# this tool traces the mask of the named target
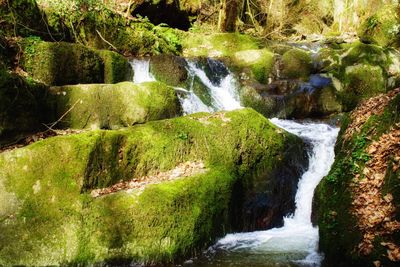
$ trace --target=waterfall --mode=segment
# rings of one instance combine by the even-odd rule
[[[175,87],[175,89],[177,93],[183,110],[185,115],[190,114],[192,114],[198,112],[212,112],[213,110],[209,107],[204,104],[197,95],[183,88]]]
[[[220,79],[219,83],[215,84],[217,82],[210,80],[210,79],[202,68],[199,67],[195,62],[191,61],[187,61],[189,73],[193,76],[197,76],[200,80],[208,89],[210,95],[212,99],[212,107],[216,110],[232,110],[240,108],[239,95],[238,97],[236,82],[234,78],[232,73],[228,72],[226,76]],[[208,61],[208,64],[213,64],[213,61]],[[217,61],[217,64],[223,64]]]
[[[149,59],[135,59],[129,63],[131,64],[131,65],[134,71],[133,83],[137,83],[148,82],[155,81],[155,79],[153,76],[150,72],[150,68]]]
[[[184,114],[190,114],[198,112],[210,112],[224,110],[232,110],[241,108],[237,91],[237,86],[236,81],[232,73],[229,72],[222,62],[208,58],[207,63],[213,77],[208,77],[205,71],[201,68],[198,62],[187,60],[187,68],[191,82],[187,88],[174,87],[176,91],[184,112]],[[147,82],[156,80],[150,72],[150,60],[145,60],[134,59],[130,63],[134,71],[133,83],[138,83]],[[193,84],[195,78],[199,79],[204,86],[208,94],[212,100],[210,105],[208,107],[193,91]]]
[[[322,178],[327,175],[334,160],[334,146],[338,133],[338,129],[325,124],[313,123],[308,123],[302,124],[287,120],[273,119],[270,121],[280,127],[310,142],[312,146],[309,156],[309,165],[308,169],[302,176],[299,182],[295,199],[296,207],[294,215],[284,218],[284,226],[280,228],[276,228],[264,231],[230,234],[219,240],[213,248],[214,252],[219,250],[228,251],[231,253],[255,253],[259,259],[261,255],[266,255],[267,259],[278,257],[303,265],[312,266],[319,266],[322,259],[317,251],[318,241],[318,229],[312,226],[311,220],[312,202],[314,190]]]

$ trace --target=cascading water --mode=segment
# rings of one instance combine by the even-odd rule
[[[155,79],[151,73],[150,72],[150,67],[149,60],[144,59],[138,60],[140,59],[135,59],[129,63],[131,64],[131,65],[134,71],[134,75],[133,80],[134,83],[139,83],[155,81]]]
[[[320,181],[328,172],[334,160],[334,146],[339,130],[326,124],[312,123],[299,123],[287,120],[271,119],[274,124],[288,131],[305,139],[311,143],[312,149],[309,154],[309,168],[301,177],[295,199],[296,203],[296,209],[293,215],[284,219],[284,226],[264,231],[230,234],[221,239],[206,252],[206,257],[195,261],[195,266],[278,266],[305,266],[319,266],[322,257],[317,253],[318,237],[318,229],[312,226],[311,220],[312,200],[314,190]],[[241,107],[237,96],[234,76],[228,71],[222,71],[215,77],[208,77],[205,71],[193,61],[187,61],[189,72],[193,79],[197,77],[207,88],[212,100],[212,106],[206,106],[192,90],[192,84],[189,89],[175,88],[186,114],[202,111],[233,110]],[[134,82],[154,80],[149,72],[148,61],[132,61],[135,72]],[[212,66],[216,68],[222,63]]]
[[[212,105],[215,110],[232,110],[236,109],[241,108],[236,88],[236,82],[232,74],[228,72],[229,73],[218,82],[220,83],[216,85],[212,82],[203,69],[198,66],[195,62],[191,61],[187,61],[190,74],[194,77],[197,76],[201,81],[208,89],[210,95],[212,99]]]
[[[334,146],[339,129],[325,124],[311,123],[307,123],[303,124],[287,120],[273,119],[270,121],[280,127],[309,141],[312,145],[312,149],[309,154],[309,165],[308,169],[302,176],[299,182],[295,200],[296,202],[296,209],[294,215],[289,217],[284,218],[284,226],[280,228],[276,228],[264,231],[260,231],[245,233],[229,234],[217,242],[209,251],[207,255],[207,263],[201,263],[200,266],[220,266],[221,263],[229,264],[229,266],[277,266],[274,264],[286,264],[286,266],[298,265],[303,266],[319,266],[321,261],[321,257],[317,252],[318,238],[318,229],[312,226],[311,220],[312,200],[314,190],[322,178],[327,175],[334,160]],[[232,263],[231,259],[236,259]]]
[[[241,107],[238,96],[236,82],[233,75],[224,67],[221,62],[215,60],[211,60],[207,63],[211,65],[211,70],[216,72],[222,65],[225,69],[219,71],[221,73],[212,73],[218,76],[223,76],[213,79],[208,77],[204,70],[193,61],[187,60],[188,70],[192,82],[188,89],[175,87],[184,112],[186,114],[190,114],[198,112],[209,112],[223,110],[233,110]],[[140,83],[144,82],[155,81],[155,79],[150,72],[150,65],[149,60],[144,59],[142,60],[135,59],[130,62],[134,71],[133,83]],[[197,95],[193,91],[193,82],[196,77],[199,79],[206,88],[212,100],[211,106],[205,105]],[[215,80],[219,80],[216,84]]]

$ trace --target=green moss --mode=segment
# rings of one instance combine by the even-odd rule
[[[121,55],[117,53],[111,51],[105,50],[101,50],[97,53],[102,59],[104,66],[104,83],[110,84],[115,83],[126,81],[131,81],[133,77],[132,69],[127,59]]]
[[[200,34],[188,34],[186,38],[183,39],[183,52],[185,56],[194,57],[206,56],[215,57],[231,57],[236,52],[246,50],[259,49],[259,42],[255,39],[249,36],[235,33],[221,33],[219,34],[204,35]]]
[[[400,105],[400,96],[397,96],[385,109],[383,114],[370,116],[366,122],[361,126],[360,131],[355,133],[348,139],[344,139],[344,134],[351,121],[349,116],[344,118],[342,126],[335,148],[336,155],[335,160],[330,172],[321,182],[318,186],[314,198],[315,209],[318,216],[318,222],[320,237],[320,249],[324,252],[326,257],[325,262],[327,266],[366,266],[371,265],[374,261],[378,260],[384,265],[392,266],[393,262],[391,262],[385,257],[386,251],[380,244],[380,242],[391,242],[398,243],[400,238],[397,232],[390,236],[382,236],[378,235],[374,243],[375,247],[369,256],[363,256],[357,253],[357,246],[362,238],[362,234],[356,225],[356,219],[351,210],[351,206],[353,198],[350,185],[355,175],[365,176],[362,172],[366,163],[370,158],[365,150],[373,141],[377,140],[384,134],[391,130],[393,126],[400,121],[398,113]],[[382,194],[391,193],[398,202],[397,193],[400,181],[398,174],[391,171],[391,163],[389,163]],[[396,210],[396,215],[398,218],[398,213]]]
[[[78,44],[71,44],[62,42],[58,43],[43,42],[35,38],[27,38],[22,41],[23,53],[23,57],[21,62],[23,67],[33,78],[41,81],[49,85],[59,85],[83,83],[100,83],[104,81],[104,65],[101,57],[96,54],[96,52]]]
[[[247,50],[236,52],[233,57],[233,61],[235,65],[240,68],[249,68],[253,77],[260,83],[267,83],[271,71],[272,71],[274,64],[274,54],[265,48],[260,50]]]
[[[307,80],[312,71],[312,61],[311,57],[309,53],[303,50],[299,49],[292,49],[283,54],[282,59],[282,69],[281,73],[282,77],[292,79],[300,79]]]
[[[351,66],[346,68],[344,80],[344,90],[339,94],[341,102],[343,103],[346,110],[350,110],[356,106],[361,100],[377,95],[377,94],[386,92],[386,87],[384,75],[382,70],[379,66],[375,66],[365,65],[360,64],[360,65]]]
[[[42,128],[42,123],[48,122],[48,116],[45,110],[45,99],[48,88],[42,84],[37,83],[26,79],[15,74],[11,74],[5,69],[0,66],[0,146],[17,140],[27,134]]]
[[[258,112],[262,114],[267,118],[272,116],[277,115],[278,110],[277,109],[278,107],[275,99],[268,97],[264,97],[259,94],[253,87],[249,86],[243,86],[240,91],[240,100],[242,105],[246,107],[250,107],[254,109]]]
[[[150,71],[153,75],[158,81],[163,82],[171,86],[178,87],[187,87],[188,83],[189,83],[188,78],[188,72],[186,68],[186,62],[183,58],[170,55],[161,55],[150,58]]]
[[[138,85],[129,82],[114,84],[98,84],[52,87],[51,92],[51,98],[47,101],[54,116],[54,121],[66,113],[58,127],[81,129],[85,128],[94,129],[113,129],[130,126],[148,121],[174,117],[181,114],[181,108],[174,89],[158,82],[143,83]]]
[[[264,192],[265,188],[258,186],[257,176],[269,181],[277,169],[291,161],[292,149],[303,149],[303,144],[297,137],[279,130],[266,119],[251,109],[243,109],[212,116],[203,113],[169,120],[152,122],[117,131],[95,131],[75,135],[50,138],[20,149],[0,154],[0,198],[5,205],[0,205],[0,230],[2,234],[0,241],[0,265],[56,265],[69,263],[84,264],[103,261],[125,260],[159,264],[173,261],[181,256],[192,255],[231,228],[228,218],[242,216],[230,210],[230,200],[243,191],[259,190]],[[141,195],[138,191],[117,193],[94,199],[88,194],[91,189],[111,185],[120,180],[126,180],[173,169],[177,163],[202,159],[208,171],[205,173],[175,181],[147,187]],[[238,180],[243,187],[235,190]]]
[[[400,21],[398,15],[398,6],[393,4],[394,5],[387,5],[378,10],[377,13],[372,16],[367,18],[361,25],[358,30],[358,34],[360,38],[363,42],[372,42],[385,47],[389,46],[393,46],[398,47],[400,43],[398,35],[400,28]]]

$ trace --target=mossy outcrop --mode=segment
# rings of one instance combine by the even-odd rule
[[[117,131],[94,131],[76,135],[55,137],[12,151],[0,154],[0,230],[2,234],[0,241],[0,265],[32,265],[85,264],[96,262],[126,260],[130,262],[167,263],[189,255],[210,244],[217,237],[227,231],[255,227],[252,214],[257,211],[258,219],[266,215],[259,208],[252,210],[240,200],[248,204],[261,193],[267,200],[269,213],[283,213],[294,207],[293,198],[297,182],[292,178],[298,175],[303,162],[303,144],[298,138],[276,127],[250,108],[235,111],[210,115],[205,113],[173,119],[148,123]],[[146,187],[143,192],[139,190],[123,191],[94,198],[90,194],[92,189],[111,186],[117,182],[173,169],[179,162],[202,160],[207,171],[197,175]]]
[[[117,83],[125,81],[131,81],[133,77],[133,71],[129,62],[125,57],[115,52],[107,50],[99,50],[95,52],[101,57],[104,65],[104,83],[111,84]]]
[[[46,97],[48,88],[44,85],[21,77],[15,74],[11,74],[5,69],[0,66],[0,146],[10,142],[14,142],[28,133],[30,133],[42,128],[42,123],[48,122],[48,116],[43,105],[42,105]]]
[[[316,214],[320,236],[320,249],[325,255],[324,266],[372,266],[378,262],[383,266],[398,266],[399,257],[398,250],[400,242],[399,228],[398,227],[400,202],[399,197],[400,173],[398,168],[400,131],[399,126],[400,97],[399,89],[373,98],[363,102],[348,116],[344,118],[341,130],[335,147],[336,159],[329,174],[321,182],[316,189],[314,197],[314,210]]]
[[[132,75],[130,66],[127,59],[112,51],[96,50],[91,49],[79,44],[74,44],[62,42],[56,43],[48,42],[44,42],[37,38],[27,38],[20,41],[23,48],[22,66],[34,79],[39,80],[49,85],[62,85],[84,83],[104,83],[102,82],[113,83],[129,80]]]
[[[350,110],[354,108],[362,99],[366,99],[377,95],[380,93],[386,92],[386,86],[383,72],[381,67],[377,66],[365,65],[361,64],[347,67],[344,78],[344,90],[340,94],[341,101],[347,109],[345,110]]]
[[[377,13],[372,16],[367,18],[361,25],[358,30],[358,34],[362,42],[374,43],[384,47],[393,46],[398,47],[400,44],[399,31],[400,33],[400,27],[399,8],[397,4],[390,4],[383,7],[377,11]]]
[[[150,82],[138,84],[134,84],[130,81],[116,84],[95,84],[52,87],[47,102],[55,121],[59,118],[62,118],[57,127],[65,128],[84,129],[113,129],[130,126],[152,120],[156,120],[175,117],[181,115],[181,108],[176,94],[174,89],[158,82]]]
[[[312,60],[310,53],[306,51],[299,49],[295,48],[285,52],[282,56],[282,63],[281,77],[291,79],[300,79],[307,80],[313,69]]]
[[[267,83],[271,72],[274,66],[274,54],[267,49],[258,49],[254,50],[245,50],[237,52],[233,55],[233,66],[240,69],[252,78],[256,80],[261,83]]]
[[[171,55],[161,55],[157,56],[151,57],[150,62],[150,71],[152,74],[158,81],[163,82],[171,86],[178,87],[185,87],[189,84],[188,77],[187,65],[184,58],[179,57]]]
[[[196,34],[188,33],[186,37],[182,41],[183,51],[183,55],[189,57],[232,57],[235,52],[246,50],[251,50],[261,48],[258,40],[250,36],[236,33],[222,33],[206,35],[202,34]]]

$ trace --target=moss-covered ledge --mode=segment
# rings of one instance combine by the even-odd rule
[[[248,200],[260,193],[270,200],[282,201],[276,194],[288,194],[289,202],[293,202],[297,173],[304,162],[301,157],[303,144],[298,138],[276,127],[261,115],[249,108],[235,111],[212,114],[205,113],[161,121],[152,122],[117,131],[105,131],[99,130],[75,135],[50,138],[20,149],[0,154],[0,249],[0,265],[35,265],[84,264],[108,261],[131,261],[157,264],[174,262],[206,247],[225,232],[234,229],[244,228],[243,215],[248,214],[240,200]],[[91,189],[107,187],[121,180],[128,180],[163,171],[174,169],[179,163],[198,160],[204,162],[207,172],[174,181],[146,187],[142,193],[136,190],[124,191],[95,198],[90,195]]]
[[[48,85],[62,85],[84,83],[113,83],[131,80],[132,76],[132,71],[129,63],[127,59],[117,53],[111,51],[91,49],[80,44],[76,44],[63,42],[45,42],[35,37],[21,39],[20,43],[23,50],[21,64],[26,72],[35,79],[40,81]]]
[[[47,100],[47,104],[54,121],[62,118],[57,127],[64,128],[85,129],[115,129],[149,121],[175,117],[182,114],[180,103],[178,98],[174,89],[158,82],[150,82],[139,84],[134,84],[131,82],[124,82],[116,84],[85,84],[55,87],[51,87],[49,96]]]

